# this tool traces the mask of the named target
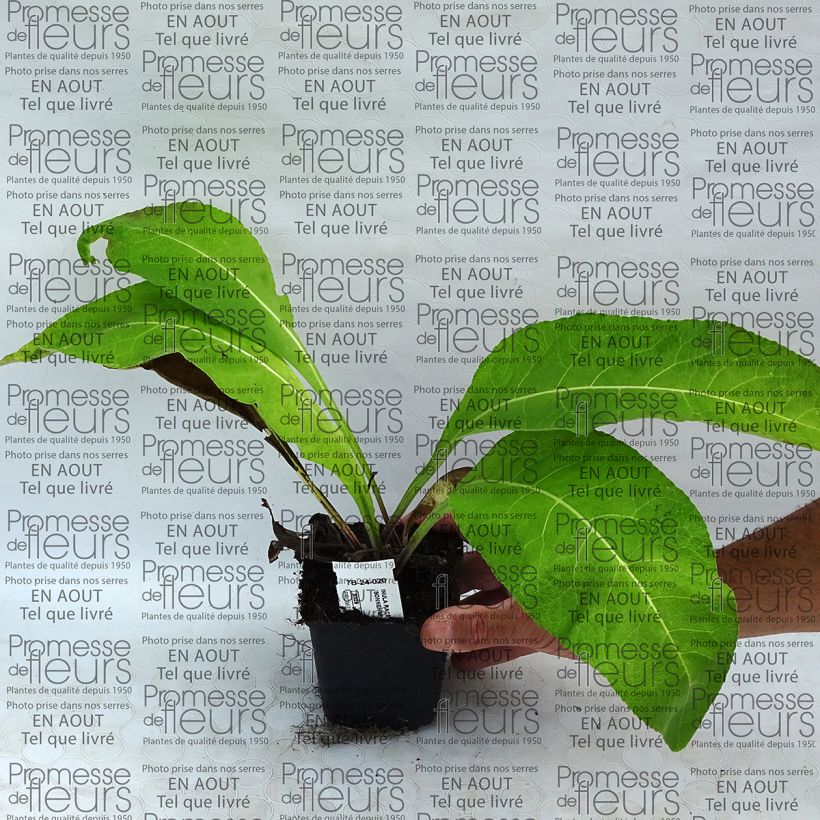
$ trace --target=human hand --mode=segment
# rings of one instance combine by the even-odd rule
[[[740,639],[792,632],[815,632],[820,619],[820,552],[817,548],[820,500],[815,500],[802,508],[756,532],[727,545],[716,553],[718,576],[735,591]],[[425,647],[432,650],[453,652],[452,662],[459,669],[479,669],[538,652],[569,658],[576,658],[556,638],[532,621],[495,577],[489,567],[477,553],[468,553],[464,560],[461,583],[462,591],[480,590],[460,604],[435,613],[422,625],[421,640]],[[768,580],[787,573],[800,578],[803,585],[798,606],[791,602],[778,584]],[[436,524],[437,528],[458,532],[455,522],[448,515]]]
[[[479,554],[472,552],[464,557],[461,578],[461,592],[480,590],[455,606],[449,607],[433,614],[422,626],[421,639],[424,646],[429,650],[452,652],[452,663],[457,669],[468,670],[480,669],[539,652],[571,658],[575,656],[563,648],[556,638],[536,624],[511,597]]]

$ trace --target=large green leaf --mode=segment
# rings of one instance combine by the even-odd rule
[[[295,331],[292,311],[288,298],[276,291],[273,273],[266,254],[253,234],[230,214],[195,201],[185,201],[164,205],[153,205],[115,217],[85,229],[77,240],[78,251],[86,263],[94,261],[91,246],[98,239],[106,239],[106,257],[116,269],[131,272],[162,288],[162,296],[172,296],[203,311],[212,319],[239,332],[262,331],[268,348],[292,366],[338,421],[337,433],[342,439],[336,447],[348,449],[358,464],[357,470],[367,476],[367,483],[371,484],[372,470],[335,399]],[[370,490],[366,494],[354,497],[373,539],[378,533]]]
[[[302,457],[325,467],[337,475],[358,503],[369,501],[368,488],[369,476],[363,473],[352,453],[340,447],[337,419],[302,390],[302,382],[287,362],[266,347],[267,340],[262,332],[246,334],[213,320],[202,311],[165,293],[152,283],[141,282],[70,311],[15,352],[5,357],[0,364],[35,361],[48,352],[57,351],[119,370],[145,364],[196,393],[207,395],[215,387],[229,399],[227,407],[258,426],[276,433],[282,439],[298,446]],[[172,366],[171,356],[181,356],[208,377],[195,382],[195,375]]]
[[[95,262],[90,246],[101,238],[106,240],[106,257],[116,269],[131,272],[162,288],[162,293],[199,308],[221,324],[242,330],[254,326],[264,327],[268,347],[289,363],[317,391],[325,386],[293,328],[293,317],[288,297],[277,293],[271,268],[265,253],[252,233],[228,213],[194,202],[178,202],[164,206],[147,206],[86,228],[77,240],[78,252],[85,263]]]
[[[820,388],[820,367],[786,347],[735,325],[699,320],[664,320],[596,314],[579,314],[571,317],[527,326],[504,338],[479,366],[470,385],[447,424],[432,459],[413,482],[399,505],[400,515],[455,446],[466,435],[501,430],[545,430],[570,429],[582,433],[619,421],[651,417],[729,425],[742,423],[738,430],[793,444],[805,444],[820,450],[820,408],[816,399]]]
[[[479,550],[497,577],[532,618],[603,675],[637,716],[662,734],[670,748],[677,750],[686,746],[722,685],[737,638],[737,618],[732,591],[719,580],[708,529],[690,499],[646,459],[627,445],[601,432],[579,437],[569,432],[512,433],[499,441],[454,490],[445,502],[468,541]]]

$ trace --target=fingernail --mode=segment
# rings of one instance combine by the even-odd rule
[[[422,625],[421,636],[422,643],[426,648],[437,651],[446,651],[452,637],[450,623],[448,619],[438,618],[434,617],[429,619]]]

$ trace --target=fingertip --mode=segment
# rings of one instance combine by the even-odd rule
[[[449,620],[444,615],[442,610],[429,617],[422,626],[420,633],[421,642],[424,647],[433,651],[446,651],[451,638],[451,632]]]

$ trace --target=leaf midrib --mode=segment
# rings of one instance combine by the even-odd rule
[[[284,329],[286,333],[296,345],[297,349],[303,350],[301,343],[287,324],[281,321],[272,310],[238,274],[234,272],[208,253],[170,234],[162,233],[163,237],[195,252],[212,262],[231,276],[237,282],[251,294],[255,301]],[[143,233],[140,229],[126,223],[121,226],[126,230]],[[199,306],[187,300],[182,299],[193,307],[202,310]]]
[[[506,400],[508,405],[514,403],[528,400],[534,398],[554,394],[561,390],[578,390],[597,391],[610,389],[616,391],[641,389],[658,390],[682,394],[688,396],[702,396],[723,401],[733,405],[740,406],[741,402],[703,390],[695,391],[685,389],[662,386],[651,386],[639,384],[630,384],[626,385],[574,385],[570,387],[560,385],[553,389],[539,391],[522,396],[517,396]],[[794,418],[787,417],[777,413],[767,413],[767,415],[778,418],[788,423],[796,423],[801,426],[819,433],[820,428],[811,425]],[[474,418],[480,419],[496,411],[486,410],[478,413]]]
[[[254,299],[285,332],[298,350],[306,354],[305,348],[290,326],[277,317],[275,312],[266,304],[244,280],[208,253],[170,234],[162,233],[161,236],[193,251],[212,262],[230,275],[244,288],[252,295]],[[369,465],[354,436],[345,430],[341,430],[347,441],[347,446],[356,461],[369,469]],[[305,365],[311,377],[316,383],[314,387],[325,384],[323,379],[313,363],[312,359],[305,356]],[[331,395],[327,408],[341,415],[340,411]],[[139,228],[123,223],[123,229],[142,233]],[[199,306],[190,301],[183,299],[188,304],[198,310],[202,310]],[[301,375],[301,370],[294,363],[294,370]]]
[[[289,383],[282,375],[270,367],[268,364],[251,353],[235,346],[230,339],[225,339],[225,337],[215,333],[214,337],[228,344],[231,352],[237,353],[255,362],[260,365],[279,380],[283,385]],[[123,322],[117,327],[145,327],[147,323],[131,322]],[[202,332],[202,329],[182,323],[177,322],[174,326]],[[239,331],[241,337],[251,340]],[[157,322],[155,327],[162,327],[163,325]],[[277,354],[269,350],[275,357]]]
[[[655,605],[648,591],[632,571],[628,563],[624,561],[607,538],[598,531],[590,522],[591,528],[596,534],[610,549],[614,556],[641,591],[646,601],[658,617],[658,621],[672,644],[676,647],[680,662],[686,675],[690,691],[693,687],[693,678],[683,658],[683,653],[678,647],[678,643],[673,637],[665,620]],[[529,492],[537,492],[548,497],[584,521],[589,521],[588,517],[584,515],[561,497],[553,494],[536,485],[527,485],[512,481],[505,481],[505,486],[514,486]]]

